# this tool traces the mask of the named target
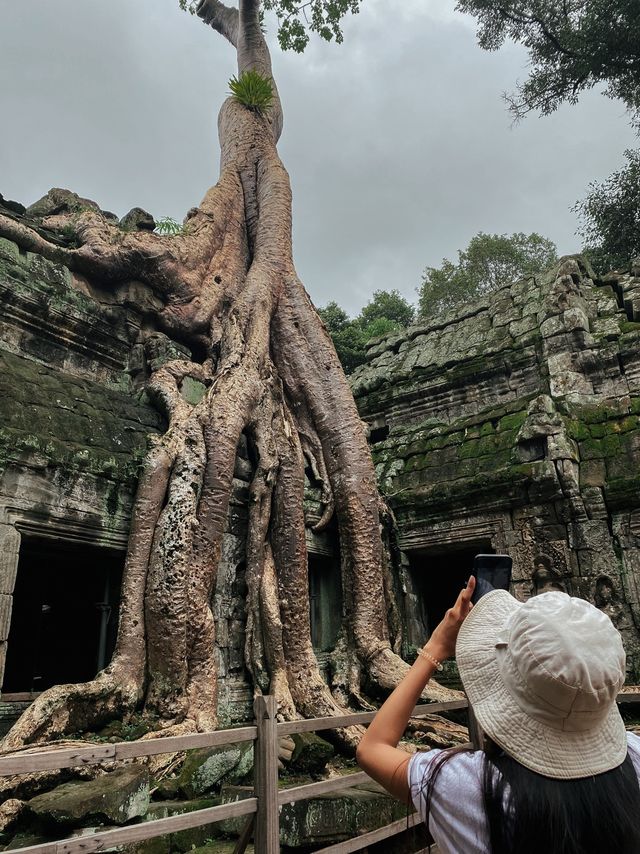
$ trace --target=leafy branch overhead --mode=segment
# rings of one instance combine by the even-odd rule
[[[342,20],[348,14],[358,14],[361,0],[306,0],[302,3],[297,0],[263,0],[262,7],[265,12],[274,12],[277,22],[277,36],[280,47],[284,50],[293,50],[299,53],[303,52],[309,41],[309,33],[315,33],[326,41],[335,40],[338,44],[343,42]],[[180,8],[195,13],[202,0],[178,0]]]
[[[620,98],[636,123],[640,122],[640,15],[637,0],[506,0],[498,4],[493,0],[458,0],[456,9],[475,17],[478,23],[478,42],[485,50],[497,50],[509,39],[521,44],[529,51],[530,69],[528,79],[519,85],[515,93],[506,96],[511,110],[517,119],[534,110],[547,115],[564,102],[575,103],[582,92],[600,84],[606,85],[605,94],[612,98]]]
[[[579,214],[581,221],[580,232],[584,241],[584,250],[597,270],[602,273],[615,269],[626,269],[632,260],[640,255],[640,150],[627,150],[625,154],[626,164],[602,182],[591,183],[587,197],[572,208]]]

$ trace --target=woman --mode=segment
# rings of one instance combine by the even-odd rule
[[[603,854],[640,854],[640,738],[626,732],[615,701],[624,680],[625,656],[619,634],[607,616],[585,601],[560,592],[547,592],[520,603],[504,590],[490,591],[472,607],[473,577],[433,633],[406,677],[384,704],[363,737],[357,753],[359,765],[392,794],[406,803],[411,798],[443,854]],[[454,652],[467,695],[487,740],[483,751],[436,750],[411,756],[397,747],[412,710],[431,676]]]

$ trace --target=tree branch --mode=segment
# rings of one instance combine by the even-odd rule
[[[202,19],[204,23],[208,24],[226,38],[233,46],[237,48],[238,38],[239,14],[237,8],[227,6],[219,0],[199,0],[196,10],[196,14]]]

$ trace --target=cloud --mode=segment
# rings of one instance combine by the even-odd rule
[[[556,241],[562,253],[578,249],[571,204],[585,192],[589,180],[601,179],[622,163],[622,150],[637,143],[621,106],[594,92],[546,119],[531,117],[514,129],[500,95],[526,75],[526,53],[512,45],[490,55],[476,47],[473,20],[458,14],[449,0],[406,0],[401,4],[364,0],[360,14],[346,21],[343,46],[312,41],[305,55],[283,54],[274,47],[274,68],[285,109],[285,129],[279,149],[291,176],[294,198],[294,252],[301,276],[317,305],[335,299],[354,314],[377,288],[396,288],[412,299],[423,268],[453,256],[476,232],[538,231]],[[232,49],[217,34],[177,8],[177,0],[110,0],[109,4],[79,3],[75,0],[34,0],[3,5],[0,39],[0,72],[5,84],[0,99],[4,130],[0,140],[0,192],[28,203],[53,186],[67,186],[121,215],[137,204],[157,215],[180,219],[217,177],[216,115],[235,67]]]

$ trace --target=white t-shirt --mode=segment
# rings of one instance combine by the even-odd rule
[[[434,785],[428,824],[430,831],[442,854],[488,854],[487,827],[482,793],[484,762],[482,751],[457,754],[443,765]],[[413,755],[408,766],[408,777],[412,800],[424,822],[426,815],[426,787],[429,777],[429,766],[441,750],[433,750]],[[629,753],[640,781],[640,737],[628,732]]]

